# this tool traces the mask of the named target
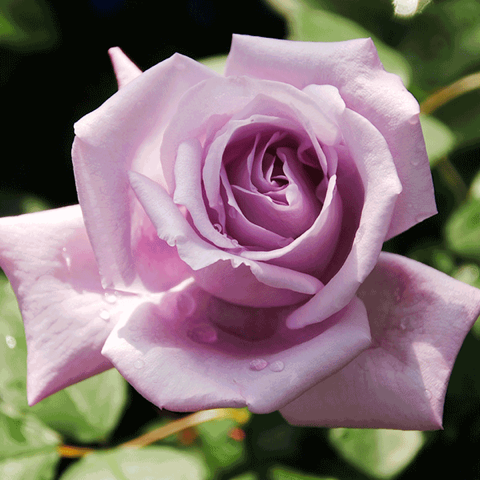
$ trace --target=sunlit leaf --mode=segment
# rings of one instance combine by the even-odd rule
[[[218,469],[232,466],[244,460],[246,455],[243,438],[239,438],[236,432],[243,432],[238,426],[237,422],[231,419],[224,419],[204,423],[197,426],[196,430],[200,438],[202,445],[202,449],[209,465],[215,472]]]
[[[259,479],[258,475],[254,473],[248,472],[232,478],[229,480],[259,480]]]
[[[471,198],[456,210],[453,213],[447,221],[445,230],[448,246],[457,254],[480,261],[480,199]]]
[[[449,154],[455,146],[456,140],[454,133],[446,125],[436,118],[432,116],[420,115],[420,119],[426,145],[427,152],[431,167],[434,167],[437,162],[443,157]]]
[[[199,457],[168,447],[146,447],[138,450],[118,449],[103,453],[94,453],[83,458],[72,466],[62,475],[61,480],[146,480],[207,480],[207,470]]]
[[[273,467],[269,472],[269,479],[272,480],[337,480],[332,477],[318,476],[296,472],[289,469],[286,469],[282,467]]]
[[[79,442],[85,442],[104,441],[115,428],[126,405],[128,388],[126,382],[116,370],[112,369],[71,386],[41,401],[32,408],[33,412],[48,425],[68,437],[73,438]]]
[[[58,435],[47,427],[33,415],[24,414],[9,404],[1,401],[0,406],[0,478],[7,480],[49,480],[54,478],[56,464],[60,458],[56,448],[60,441]]]
[[[329,435],[330,443],[346,461],[361,471],[375,478],[388,479],[393,477],[410,464],[423,446],[425,441],[422,432],[414,431],[387,430],[379,429],[357,429],[339,428],[330,430]]]
[[[218,56],[213,56],[204,58],[199,60],[199,62],[220,74],[224,73],[225,66],[227,58],[227,55],[216,55]]]

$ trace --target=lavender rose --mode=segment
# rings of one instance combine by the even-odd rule
[[[117,48],[110,51],[120,90],[102,106],[76,123],[73,159],[80,205],[0,221],[0,261],[14,288],[24,317],[28,348],[28,396],[31,404],[73,383],[115,366],[140,393],[158,406],[177,411],[248,406],[252,412],[265,413],[279,409],[291,423],[315,425],[425,429],[440,428],[446,384],[461,343],[480,310],[480,292],[412,260],[381,252],[383,242],[435,213],[433,189],[416,103],[397,76],[384,72],[371,39],[334,43],[308,43],[235,36],[223,77],[190,59],[177,54],[142,73]]]

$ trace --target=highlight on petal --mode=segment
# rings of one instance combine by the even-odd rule
[[[200,238],[187,221],[162,186],[138,173],[130,172],[130,179],[132,187],[156,229],[159,236],[171,246],[175,245],[181,259],[195,271],[194,275],[204,289],[226,300],[246,305],[266,307],[292,304],[308,299],[307,295],[312,295],[320,290],[323,285],[318,279],[310,275],[276,266],[250,260],[226,251],[221,250]]]
[[[366,306],[373,340],[372,347],[362,353],[348,365],[311,389],[280,411],[290,424],[311,425],[330,427],[383,428],[429,430],[442,428],[442,416],[445,393],[454,362],[464,338],[480,313],[480,291],[420,263],[394,254],[382,253],[376,267],[358,291],[358,295]]]
[[[127,319],[116,326],[107,340],[102,353],[109,358],[126,379],[145,397],[159,407],[177,411],[189,411],[221,407],[248,407],[254,413],[269,413],[287,404],[309,387],[342,367],[370,345],[370,335],[365,309],[361,301],[357,300],[327,322],[292,332],[285,328],[285,313],[293,307],[260,309],[234,305],[213,297],[201,289],[192,281],[187,281],[162,296],[159,302],[144,303]],[[257,338],[252,338],[252,328],[256,327]]]
[[[111,47],[108,51],[114,70],[117,81],[118,87],[119,89],[123,87],[139,76],[140,76],[142,72],[124,53],[119,47]]]
[[[34,404],[51,394],[68,386],[112,367],[111,363],[100,354],[103,344],[116,322],[136,306],[139,299],[135,296],[102,288],[94,256],[84,226],[80,205],[14,217],[0,218],[0,252],[1,266],[9,278],[18,300],[25,327],[28,353],[27,362],[27,388],[29,404]]]
[[[394,161],[403,189],[397,200],[387,238],[391,238],[436,213],[430,169],[418,115],[419,107],[415,99],[405,88],[399,77],[384,70],[371,39],[359,39],[340,42],[296,42],[234,34],[225,72],[226,76],[248,75],[255,78],[273,80],[288,83],[300,89],[312,84],[333,86],[337,88],[347,107],[363,116],[377,128],[386,140]]]
[[[145,256],[138,250],[150,248],[162,252],[162,258],[166,258],[169,263],[175,262],[175,254],[150,232],[148,227],[149,222],[130,190],[127,173],[131,169],[140,170],[160,183],[164,182],[161,167],[158,161],[163,132],[184,93],[195,84],[216,75],[213,71],[184,56],[175,55],[151,68],[122,88],[95,111],[87,115],[75,124],[75,139],[72,152],[77,190],[88,233],[100,270],[104,286],[140,293],[146,287],[152,291],[163,291],[165,287],[165,277],[148,275]],[[184,277],[181,262],[177,261],[177,269],[182,272],[179,279],[173,275],[171,287]]]

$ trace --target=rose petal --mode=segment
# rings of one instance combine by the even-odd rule
[[[153,291],[163,291],[167,282],[166,278],[140,262],[149,261],[138,250],[162,250],[160,262],[166,257],[172,262],[176,256],[155,236],[150,235],[147,227],[150,223],[130,191],[127,175],[129,168],[138,169],[163,184],[163,176],[158,159],[164,128],[176,109],[180,97],[193,85],[216,74],[211,70],[186,57],[177,54],[148,70],[120,90],[95,111],[84,117],[75,126],[76,135],[72,153],[77,189],[87,229],[101,273],[104,286],[111,286],[131,291],[142,291],[146,287]],[[184,275],[184,270],[178,261],[179,275],[173,275],[169,286],[176,284]],[[140,278],[139,269],[145,275]]]
[[[207,291],[227,300],[247,305],[269,307],[296,303],[319,291],[323,284],[317,279],[309,275],[260,262],[252,261],[219,249],[201,239],[187,222],[162,186],[138,173],[130,172],[131,185],[161,238],[171,245],[176,245],[180,258],[194,270],[196,279]]]
[[[391,238],[436,213],[430,169],[419,120],[419,106],[415,99],[404,87],[399,77],[384,70],[371,39],[359,39],[342,42],[323,43],[319,42],[298,42],[247,36],[234,35],[226,66],[225,75],[244,75],[288,83],[302,89],[311,84],[336,86],[347,107],[357,112],[370,121],[385,138],[392,154],[403,189],[397,201],[387,238]]]
[[[422,264],[398,255],[382,253],[377,266],[358,291],[367,309],[373,340],[372,348],[364,352],[343,369],[317,385],[280,411],[290,423],[300,425],[312,425],[329,427],[382,428],[428,430],[441,428],[444,398],[448,381],[454,362],[464,338],[480,312],[480,291]]]
[[[102,353],[110,359],[126,379],[144,396],[159,407],[177,411],[188,411],[220,407],[248,407],[254,413],[268,413],[276,410],[292,400],[320,379],[339,369],[370,345],[370,336],[365,309],[361,301],[356,300],[328,323],[308,328],[304,331],[288,332],[281,328],[269,339],[251,342],[218,328],[217,321],[231,321],[234,327],[243,321],[283,321],[285,316],[283,308],[264,310],[236,306],[212,297],[192,283],[185,282],[182,286],[164,295],[159,303],[143,304],[125,323],[118,324],[107,340]]]
[[[142,72],[124,53],[119,47],[113,47],[108,50],[109,55],[113,66],[119,89],[123,87],[142,74]]]
[[[340,309],[347,305],[358,288],[374,267],[383,244],[396,200],[400,192],[401,188],[387,144],[381,135],[371,124],[358,114],[346,108],[343,117],[342,130],[348,151],[356,164],[366,190],[360,222],[353,244],[345,261],[342,255],[335,255],[330,267],[330,271],[321,276],[326,286],[307,303],[295,311],[287,321],[290,328],[298,328],[327,318]],[[344,199],[344,207],[349,205]],[[330,280],[329,275],[334,275]]]
[[[114,325],[124,315],[128,315],[138,303],[137,296],[125,295],[103,290],[92,250],[84,226],[80,206],[75,206],[15,217],[1,218],[0,223],[0,249],[2,266],[10,281],[17,297],[25,325],[28,352],[27,363],[28,374],[27,385],[28,399],[30,406],[61,389],[112,367],[109,361],[100,353],[104,342]]]

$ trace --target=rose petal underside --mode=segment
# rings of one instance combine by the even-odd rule
[[[382,253],[376,267],[357,293],[366,305],[373,341],[372,347],[362,353],[343,369],[317,385],[280,411],[290,423],[300,425],[312,425],[330,427],[381,428],[428,430],[441,428],[444,398],[448,381],[454,362],[465,336],[480,313],[480,291],[422,264],[398,255]]]

